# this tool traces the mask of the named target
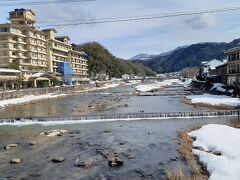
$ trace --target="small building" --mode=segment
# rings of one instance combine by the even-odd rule
[[[35,73],[28,79],[28,83],[29,82],[33,84],[31,86],[35,88],[39,88],[44,87],[51,86],[51,79],[55,77],[54,76],[48,73],[42,72],[37,72],[39,73]]]
[[[122,77],[123,80],[129,80],[130,79],[130,75],[126,74],[123,74]]]
[[[224,60],[222,61],[216,59],[212,59],[214,60],[201,62],[201,66],[200,69],[199,74],[202,79],[206,80],[206,78],[212,76],[216,76],[216,67],[220,66],[224,64]]]
[[[2,90],[15,89],[16,84],[21,80],[21,71],[13,69],[1,68],[0,69],[0,87]]]
[[[94,80],[105,81],[109,80],[110,78],[108,74],[104,73],[97,73],[95,77],[94,79],[93,77]]]

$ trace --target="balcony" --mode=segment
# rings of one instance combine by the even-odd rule
[[[19,39],[18,40],[16,43],[22,44],[26,44],[27,43],[23,40]]]
[[[25,35],[19,30],[11,28],[10,31],[12,33],[19,36],[25,37]]]

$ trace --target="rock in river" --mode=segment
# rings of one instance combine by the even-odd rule
[[[105,132],[103,133],[111,133],[113,131],[109,129],[107,129],[103,131]]]
[[[109,166],[113,167],[118,166],[124,165],[123,164],[123,160],[120,158],[116,156],[112,158],[110,158],[108,159],[109,163]]]
[[[18,144],[9,144],[5,146],[4,149],[8,149],[18,147]]]
[[[19,158],[15,158],[11,159],[10,163],[15,164],[19,164],[21,161],[21,159]]]
[[[50,137],[55,136],[59,136],[60,134],[60,136],[68,131],[66,130],[58,129],[54,129],[52,130],[46,131],[40,134],[41,135],[45,135]]]
[[[66,158],[60,156],[55,158],[54,159],[53,157],[52,162],[57,163],[63,162],[65,159]]]
[[[29,145],[36,145],[38,143],[34,142],[29,142]]]
[[[103,156],[108,159],[109,166],[114,167],[123,165],[123,160],[119,157],[118,153],[115,152],[111,149],[104,149],[106,150],[101,151],[102,156]]]
[[[76,162],[75,160],[74,166],[83,167],[84,168],[88,168],[95,164],[96,160],[96,158],[92,157],[84,161],[80,161],[80,160],[77,156]]]

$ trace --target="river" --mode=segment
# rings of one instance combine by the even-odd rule
[[[197,125],[213,123],[225,123],[237,119],[232,117],[230,118],[207,118],[155,120],[124,121],[91,123],[87,124],[62,125],[44,126],[37,125],[21,126],[0,126],[0,178],[13,179],[119,179],[123,180],[128,179],[164,179],[166,169],[180,165],[186,174],[189,174],[189,168],[176,151],[177,145],[174,140],[179,129]],[[15,107],[10,107],[0,110],[1,117],[58,116],[67,116],[89,114],[108,114],[138,112],[142,110],[145,112],[173,112],[198,111],[209,110],[206,108],[196,108],[181,103],[181,96],[126,96],[127,93],[133,91],[134,85],[129,85],[100,91],[88,93],[76,93],[73,95],[49,100],[45,100],[38,103]],[[123,161],[123,166],[119,167],[109,167],[108,162],[99,152],[107,148],[111,148],[120,156]],[[50,137],[40,136],[39,134],[44,131],[57,128],[69,130],[64,136],[57,137]],[[95,163],[91,167],[85,168],[75,167],[74,162],[78,156],[82,161],[91,158],[95,158]],[[57,156],[63,156],[66,161],[56,164],[51,162],[51,159]],[[10,158],[20,157],[22,161],[20,164],[9,164]],[[3,149],[5,144],[16,143],[20,146],[7,150]],[[36,141],[37,145],[31,146],[28,144],[31,141]],[[111,133],[103,133],[107,129],[111,129]],[[123,105],[128,103],[128,107]],[[93,108],[89,108],[89,104]]]

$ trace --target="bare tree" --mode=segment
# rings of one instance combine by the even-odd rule
[[[199,68],[197,67],[190,67],[192,68],[186,67],[188,68],[185,68],[180,71],[180,75],[185,78],[193,78],[197,76],[199,72]]]

